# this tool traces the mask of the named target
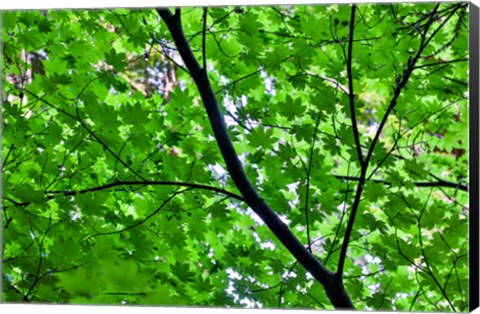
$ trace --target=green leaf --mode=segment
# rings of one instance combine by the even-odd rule
[[[117,53],[115,49],[113,47],[110,51],[105,54],[105,60],[107,64],[112,66],[115,71],[121,71],[126,65],[127,64],[125,60],[126,58],[125,53]]]
[[[256,148],[260,147],[265,150],[271,149],[275,143],[275,139],[273,136],[273,129],[268,129],[260,127],[253,129],[246,137],[250,146]]]

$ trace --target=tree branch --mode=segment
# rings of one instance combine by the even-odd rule
[[[462,62],[470,60],[467,58],[462,58],[460,59],[453,60],[447,61],[442,61],[431,63],[419,65],[415,67],[415,69],[419,69],[432,66],[441,65],[458,62]]]
[[[207,71],[206,56],[206,33],[207,25],[206,27],[207,21],[207,8],[206,6],[203,10],[203,22],[202,41],[202,54],[203,68],[206,72]]]
[[[298,73],[294,75],[288,77],[289,81],[297,77],[305,76],[312,77],[328,82],[332,86],[344,93],[344,94],[349,95],[349,92],[346,87],[336,80],[332,78],[327,77],[309,73],[309,72],[304,71],[304,73]]]
[[[5,167],[5,165],[6,165],[11,152],[12,152],[13,148],[14,148],[14,144],[12,144],[9,149],[5,157],[6,158],[3,158],[1,165],[2,171]]]
[[[265,202],[260,196],[246,175],[228,134],[223,115],[221,114],[218,102],[206,73],[200,66],[192,51],[184,34],[179,12],[174,16],[168,11],[157,9],[158,13],[166,24],[182,58],[193,78],[201,97],[213,130],[216,140],[233,181],[250,207],[262,220],[282,243],[292,254],[325,288],[329,299],[336,308],[354,308],[352,303],[341,281],[335,280],[334,274],[330,271],[313,256],[295,236],[289,228]]]
[[[233,86],[241,81],[251,77],[261,72],[263,69],[261,66],[259,69],[255,71],[237,79],[229,83],[217,91],[216,90],[215,94],[219,94]]]
[[[393,97],[379,125],[361,168],[361,172],[350,216],[347,225],[339,258],[338,267],[336,275],[340,278],[342,277],[344,264],[346,256],[349,240],[352,232],[356,215],[366,179],[367,170],[376,144],[391,112],[397,104],[397,100],[401,92],[406,85],[414,69],[417,62],[428,43],[444,24],[445,22],[440,25],[440,27],[435,30],[431,36],[427,39],[427,33],[434,20],[437,11],[440,4],[437,4],[431,13],[422,36],[419,48],[415,56],[408,59],[406,68],[403,72],[402,75],[397,77],[396,84]]]
[[[413,182],[414,185],[418,187],[448,187],[453,188],[467,192],[468,192],[468,188],[467,186],[460,183],[448,181],[436,177],[434,178],[438,180],[437,181],[431,182],[426,181],[424,182]],[[353,181],[360,181],[359,177],[350,176],[334,175],[334,177],[340,180]],[[373,182],[387,185],[391,186],[391,183],[383,180],[377,179],[372,179]]]
[[[313,158],[313,153],[315,145],[317,132],[319,126],[320,118],[322,113],[320,111],[317,116],[314,132],[312,139],[310,150],[308,165],[306,176],[307,176],[306,181],[305,205],[305,218],[307,235],[308,249],[312,254],[311,245],[310,231],[309,220],[309,213],[308,215],[309,207],[309,197],[310,183],[311,169]]]
[[[183,190],[178,191],[178,190],[174,192],[171,196],[164,200],[160,206],[143,219],[131,225],[125,227],[119,230],[112,231],[108,232],[99,232],[94,229],[94,227],[92,227],[97,233],[86,238],[88,239],[93,238],[98,236],[109,235],[120,233],[124,233],[123,232],[134,228],[145,223],[145,222],[151,218],[159,212],[174,198],[178,195],[188,191],[192,188],[188,188]]]
[[[348,50],[347,65],[348,80],[349,94],[348,92],[351,119],[355,143],[360,165],[363,166],[364,162],[363,156],[361,150],[360,137],[358,130],[356,115],[355,110],[355,96],[353,86],[352,61],[353,41],[354,34],[355,16],[356,6],[354,3],[351,10],[350,27]]]
[[[227,191],[223,189],[211,186],[185,182],[165,181],[116,181],[111,183],[91,188],[75,191],[46,191],[46,193],[53,194],[62,194],[66,196],[82,194],[89,192],[99,191],[112,188],[117,186],[138,185],[144,186],[153,185],[160,185],[164,186],[166,185],[187,187],[200,189],[207,190],[222,194],[238,200],[243,202],[245,201],[243,197],[239,195],[232,192]]]

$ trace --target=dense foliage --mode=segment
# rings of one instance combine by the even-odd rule
[[[3,300],[13,302],[188,305],[269,307],[387,309],[433,311],[466,311],[468,307],[468,151],[467,147],[468,97],[468,4],[463,3],[421,4],[197,8],[180,9],[19,11],[3,13],[3,197]]]

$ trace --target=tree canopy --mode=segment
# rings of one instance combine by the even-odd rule
[[[451,312],[468,310],[468,32],[469,4],[463,3],[395,4],[129,9],[15,11],[3,12],[3,83],[2,166],[4,190],[2,213],[3,228],[2,269],[3,301],[80,304],[133,304],[322,309],[345,308]]]

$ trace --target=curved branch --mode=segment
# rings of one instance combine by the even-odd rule
[[[193,188],[188,188],[186,189],[174,192],[172,195],[162,202],[162,204],[155,210],[143,219],[137,222],[122,229],[114,231],[106,232],[98,232],[86,238],[87,239],[93,238],[99,236],[106,235],[110,235],[119,233],[123,233],[123,232],[134,228],[145,223],[145,222],[151,218],[159,212],[174,198],[178,195],[188,191],[192,189]]]
[[[310,253],[289,228],[265,202],[260,196],[246,175],[228,134],[223,115],[221,114],[218,102],[207,75],[198,62],[184,34],[179,9],[174,15],[167,9],[157,9],[158,13],[166,24],[181,56],[186,66],[190,72],[200,94],[214,133],[216,140],[233,181],[249,206],[262,220],[289,251],[325,288],[329,299],[336,308],[354,308],[342,282],[336,279],[333,273],[322,264]]]
[[[243,197],[239,195],[217,187],[185,182],[165,181],[116,181],[111,183],[91,188],[75,191],[46,191],[46,193],[57,194],[62,194],[66,196],[82,194],[89,192],[99,191],[107,189],[118,186],[135,185],[140,185],[144,186],[151,185],[163,185],[180,186],[199,189],[207,190],[222,194],[238,200],[243,202],[245,201]]]

